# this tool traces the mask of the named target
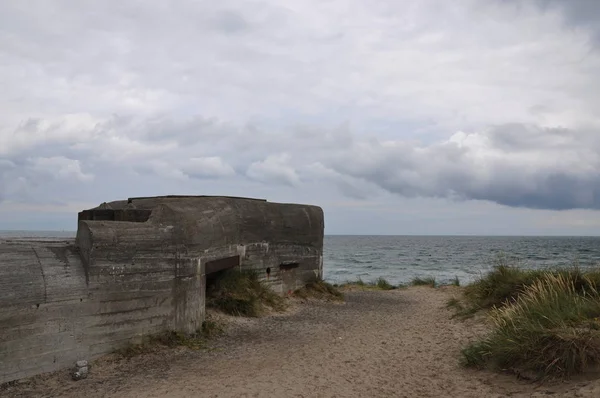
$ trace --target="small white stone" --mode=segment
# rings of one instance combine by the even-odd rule
[[[81,370],[74,372],[72,375],[73,380],[77,381],[83,379],[87,378],[88,374],[88,368],[86,367],[82,367]]]

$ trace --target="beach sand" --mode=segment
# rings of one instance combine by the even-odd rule
[[[485,332],[484,324],[475,320],[462,321],[450,319],[451,313],[444,304],[455,292],[454,288],[416,287],[391,291],[347,291],[345,303],[310,301],[295,304],[288,313],[255,319],[227,318],[230,324],[225,335],[212,341],[209,350],[167,349],[126,360],[102,359],[92,368],[90,378],[77,382],[70,381],[67,371],[35,378],[0,392],[1,396],[28,397],[196,397],[478,397],[540,397],[550,395],[557,397],[600,397],[600,381],[583,379],[541,385],[518,379],[514,376],[460,368],[458,362],[461,347],[470,340]]]

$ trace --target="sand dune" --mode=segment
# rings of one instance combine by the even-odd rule
[[[77,382],[70,381],[65,373],[42,377],[3,392],[2,396],[119,397],[417,397],[539,397],[549,395],[564,397],[600,397],[600,381],[581,380],[540,386],[505,375],[462,369],[458,364],[460,348],[470,339],[485,331],[483,325],[474,321],[463,322],[452,320],[444,302],[452,295],[452,288],[434,289],[425,287],[388,291],[348,291],[345,304],[328,303],[314,301],[298,304],[289,313],[257,319],[237,319],[229,327],[226,335],[211,342],[211,349],[202,351],[166,350],[125,361],[102,360],[93,369],[90,379]]]

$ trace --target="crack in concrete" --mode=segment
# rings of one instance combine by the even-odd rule
[[[36,250],[32,246],[32,251],[33,251],[37,259],[38,263],[40,267],[41,274],[43,279],[44,289],[44,303],[47,303],[47,286],[46,279],[42,264],[39,256]]]

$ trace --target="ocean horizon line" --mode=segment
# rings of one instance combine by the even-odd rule
[[[574,234],[570,235],[558,234],[550,234],[546,235],[540,234],[513,234],[509,235],[505,234],[401,234],[392,234],[372,233],[368,234],[358,233],[354,234],[342,233],[325,233],[324,237],[480,237],[484,238],[495,237],[517,238],[521,237],[528,238],[568,238],[572,237],[583,238],[600,238],[600,234],[596,235],[578,235]],[[13,234],[18,233],[56,233],[67,234],[69,233],[76,234],[77,230],[61,229],[0,229],[0,234],[7,233]]]

